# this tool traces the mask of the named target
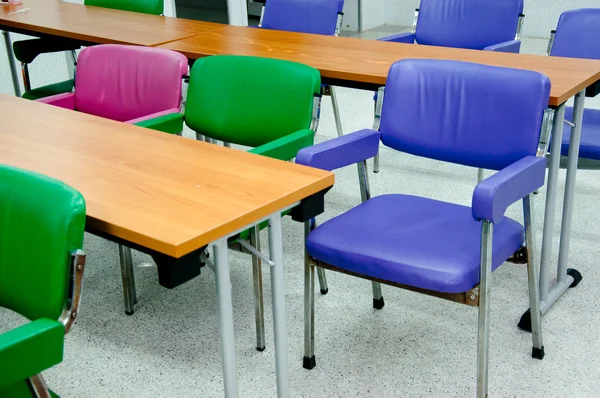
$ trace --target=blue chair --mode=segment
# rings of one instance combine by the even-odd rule
[[[487,397],[488,343],[490,322],[489,297],[492,272],[518,251],[526,251],[533,337],[533,357],[542,359],[544,355],[541,331],[541,315],[538,288],[538,267],[535,256],[531,209],[531,193],[544,184],[546,159],[536,155],[544,112],[549,99],[550,81],[546,76],[535,72],[452,61],[422,60],[405,60],[394,63],[389,71],[379,130],[363,130],[301,150],[297,156],[297,163],[328,170],[358,163],[363,203],[315,228],[314,223],[306,223],[305,302],[305,345],[304,368],[315,368],[314,341],[314,267],[321,267],[361,278],[479,307],[478,348],[478,397]],[[387,147],[422,157],[499,171],[477,185],[473,193],[471,207],[403,194],[386,195],[370,198],[365,161],[377,153],[380,140]],[[504,216],[506,209],[519,200],[523,200],[524,226]]]
[[[326,35],[338,35],[341,27],[343,14],[344,0],[268,0],[263,8],[259,28]],[[322,94],[331,96],[334,116],[338,136],[343,136],[343,131],[339,109],[334,87],[329,85],[322,85]]]
[[[598,38],[600,34],[600,8],[589,8],[566,11],[562,14],[558,22],[557,29],[552,31],[547,54],[553,56],[594,59],[600,61],[600,42]],[[579,155],[578,169],[600,169],[600,109],[584,109]],[[568,128],[563,134],[561,149],[561,166],[565,166],[570,144],[570,132]],[[565,120],[573,120],[573,107],[565,107]]]
[[[523,12],[523,0],[421,0],[420,8],[416,9],[411,33],[402,33],[380,38],[380,41],[438,46],[491,51],[519,53],[521,44],[521,34],[524,17]],[[379,172],[379,156],[374,160],[374,172]],[[482,169],[479,173],[479,181],[483,178]]]

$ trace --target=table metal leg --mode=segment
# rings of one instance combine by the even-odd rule
[[[269,221],[269,244],[270,258],[274,263],[271,269],[272,299],[275,349],[277,388],[279,398],[284,398],[289,397],[289,369],[288,352],[287,329],[285,310],[285,299],[284,282],[281,214],[278,212],[270,216]]]
[[[571,130],[565,190],[561,230],[561,236],[559,250],[559,256],[557,276],[558,283],[564,283],[570,285],[574,281],[567,267],[571,228],[575,186],[578,163],[579,152],[585,97],[585,90],[577,94],[575,97],[573,113],[573,120],[574,126]]]
[[[221,353],[222,357],[225,397],[230,398],[234,398],[238,397],[238,391],[236,361],[232,298],[232,290],[230,277],[227,239],[220,239],[214,243],[214,251],[217,298],[219,321]]]
[[[557,194],[557,188],[562,138],[563,132],[565,109],[564,103],[557,110],[554,117],[554,123],[552,133],[552,140],[550,153],[546,200],[544,219],[543,234],[541,250],[540,275],[540,297],[543,308],[548,299],[548,294],[550,279],[550,268],[552,252],[553,229],[555,216],[555,210]]]
[[[20,97],[21,95],[21,91],[14,55],[9,31],[3,31],[4,40],[7,56],[9,67],[10,69],[12,82],[15,96]]]

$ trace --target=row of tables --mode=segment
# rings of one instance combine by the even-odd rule
[[[6,96],[0,96],[0,109],[12,116],[0,119],[0,162],[40,172],[62,180],[79,190],[86,197],[88,217],[86,228],[93,233],[151,254],[159,266],[159,277],[163,285],[176,285],[198,266],[198,254],[210,244],[214,244],[222,356],[226,397],[238,396],[227,238],[266,219],[270,220],[269,241],[271,250],[274,322],[278,396],[289,397],[287,331],[285,320],[282,260],[281,210],[292,208],[296,220],[313,217],[323,210],[323,192],[334,184],[334,174],[224,148]],[[566,271],[583,107],[586,93],[593,96],[600,91],[600,61],[477,51],[449,48],[410,45],[248,28],[90,7],[54,0],[24,0],[22,5],[0,5],[0,29],[38,36],[50,35],[80,40],[90,44],[115,43],[162,47],[181,52],[192,60],[215,54],[249,55],[282,59],[304,63],[319,69],[324,82],[335,85],[373,90],[385,84],[387,73],[392,63],[405,58],[449,59],[538,71],[548,76],[552,84],[549,106],[555,109],[542,247],[540,286],[543,313],[547,311],[574,280]],[[562,219],[557,282],[550,287],[552,232],[556,210],[557,183],[566,100],[576,97]],[[10,44],[7,40],[9,59],[13,63]]]

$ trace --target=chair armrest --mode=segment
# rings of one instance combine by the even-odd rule
[[[314,143],[314,131],[309,129],[305,129],[285,136],[250,150],[247,152],[285,161],[291,160],[297,156],[298,151],[311,145]]]
[[[63,358],[64,332],[64,327],[60,322],[42,318],[4,333],[0,335],[0,387],[5,387],[33,376],[61,362]]]
[[[546,165],[546,158],[542,157],[528,156],[499,171],[490,177],[477,184],[474,191],[472,201],[472,210],[473,218],[477,221],[484,219],[493,223],[497,223],[501,221],[507,208],[514,203],[535,191],[544,185]]]
[[[134,124],[138,126],[172,134],[180,134],[183,130],[183,116],[176,107],[167,111],[160,112],[128,121],[126,122],[130,124]]]
[[[17,41],[13,43],[13,49],[15,56],[20,62],[29,64],[29,63],[33,62],[36,57],[41,54],[58,52],[75,50],[79,49],[81,44],[77,41],[70,39],[53,37],[51,38],[37,38]]]
[[[518,53],[520,52],[521,42],[520,40],[512,40],[508,41],[489,46],[484,48],[484,50],[489,51],[501,52]]]
[[[356,163],[373,157],[377,155],[379,147],[380,133],[373,130],[365,129],[356,132],[332,139],[322,143],[303,149],[297,155],[295,163],[330,171]]]
[[[413,44],[414,44],[415,39],[415,35],[412,33],[402,33],[398,34],[387,36],[377,39],[379,41],[385,41],[398,43]]]
[[[45,103],[51,105],[71,110],[75,109],[75,93],[63,93],[38,99],[37,102]]]

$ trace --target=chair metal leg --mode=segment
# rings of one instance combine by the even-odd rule
[[[10,32],[6,31],[3,31],[4,40],[5,46],[11,77],[14,92],[15,96],[20,97],[21,93],[20,85],[18,79],[17,71],[14,54],[12,46],[12,40],[11,42]]]
[[[374,158],[373,161],[373,172],[375,173],[379,173],[379,150],[377,154]]]
[[[343,130],[340,113],[334,86],[329,86],[331,97],[333,109],[333,111],[338,137],[344,136],[343,135]]]
[[[489,295],[490,291],[492,272],[492,251],[493,223],[482,219],[481,247],[480,286],[478,328],[477,365],[477,398],[487,398],[488,386],[488,367],[489,345],[489,328],[490,312]]]
[[[372,282],[373,298],[373,307],[376,309],[381,309],[385,306],[384,300],[382,294],[381,284],[378,282]]]
[[[326,294],[328,293],[328,287],[326,275],[325,270],[321,268],[317,267],[317,272],[321,294],[325,295]]]
[[[262,271],[262,262],[260,258],[252,254],[251,253],[252,260],[253,280],[253,284],[255,307],[256,339],[256,349],[261,352],[265,350],[265,338],[264,315],[263,290]],[[260,237],[258,228],[256,226],[250,229],[250,244],[260,251]]]
[[[124,300],[125,312],[127,315],[131,315],[135,312],[133,306],[137,301],[135,285],[135,278],[134,274],[131,249],[130,248],[122,245],[118,245],[119,256],[120,260],[122,279]]]
[[[304,350],[303,367],[306,369],[312,369],[316,366],[316,362],[314,350],[314,268],[310,262],[310,258],[305,246],[304,273]],[[310,231],[310,220],[305,223],[305,241]]]
[[[478,174],[477,181],[479,184],[485,178],[484,173],[484,169],[479,168],[478,170]]]
[[[25,92],[27,92],[31,91],[31,86],[29,73],[28,68],[28,64],[26,63],[21,63],[22,81],[23,79],[24,88]]]
[[[27,379],[27,383],[33,397],[40,398],[52,398],[49,390],[41,373],[39,373]]]
[[[532,335],[532,341],[533,345],[532,352],[533,357],[539,359],[543,359],[544,355],[544,349],[542,336],[541,319],[542,315],[541,313],[539,289],[539,284],[538,265],[535,259],[536,255],[534,248],[534,231],[532,219],[532,195],[528,195],[523,200],[524,219],[527,250],[528,274],[528,283],[530,306],[530,323]]]

